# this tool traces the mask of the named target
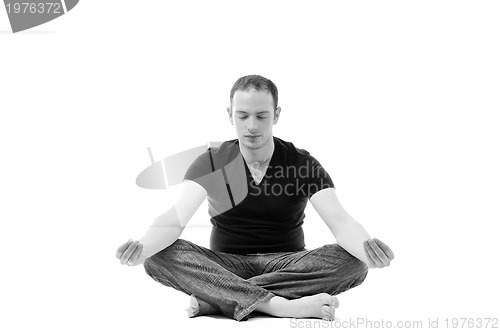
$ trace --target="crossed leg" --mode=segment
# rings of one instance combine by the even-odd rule
[[[366,277],[368,269],[365,264],[350,254],[337,244],[321,246],[316,249],[287,254],[276,258],[267,263],[263,273],[247,280],[271,292],[276,295],[270,301],[262,303],[255,310],[260,311],[279,317],[316,317],[330,320],[334,320],[335,310],[339,305],[336,295],[361,284]]]
[[[211,314],[221,313],[228,317],[238,320],[246,319],[249,313],[255,310],[279,317],[316,317],[330,320],[334,318],[334,312],[339,303],[334,295],[341,293],[362,283],[368,273],[366,265],[337,245],[327,245],[313,250],[257,256],[236,255],[217,252],[201,247],[184,240],[178,240],[171,246],[151,257],[144,264],[147,272],[151,277],[165,285],[172,287],[191,295],[188,313],[190,317]]]

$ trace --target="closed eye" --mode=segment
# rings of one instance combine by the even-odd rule
[[[268,118],[265,116],[257,116],[258,119],[262,120]],[[245,119],[249,117],[247,116],[240,116],[237,118],[241,119]]]

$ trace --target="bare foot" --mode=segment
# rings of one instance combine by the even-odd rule
[[[193,295],[191,295],[189,308],[187,309],[188,313],[188,317],[193,318],[198,316],[207,315],[212,315],[217,314],[219,313],[218,309],[215,308],[209,304],[202,300],[197,298]]]
[[[330,321],[334,320],[335,314],[335,310],[339,305],[338,299],[334,296],[324,293],[303,297],[301,298],[292,300],[288,300],[282,297],[276,296],[269,301],[259,305],[256,310],[275,316],[280,317],[307,318],[319,318]]]

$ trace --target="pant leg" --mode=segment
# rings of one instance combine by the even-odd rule
[[[331,295],[336,295],[361,284],[367,276],[368,268],[366,264],[350,254],[337,244],[330,244],[316,249],[282,254],[272,257],[261,256],[262,274],[249,278],[248,281],[286,299],[294,299],[320,293],[327,293]]]
[[[255,274],[250,263],[245,260],[245,255],[237,255],[213,251],[185,240],[179,239],[170,246],[150,257],[144,263],[144,267],[148,275],[161,284],[172,287],[189,295],[193,294],[198,298],[218,309],[227,317],[239,320],[245,319],[260,303],[267,301],[275,295],[259,286],[245,280]]]

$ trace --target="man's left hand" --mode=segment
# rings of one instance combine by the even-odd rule
[[[395,258],[393,251],[384,243],[378,239],[374,238],[375,239],[369,239],[364,242],[364,247],[365,253],[369,261],[367,266],[370,268],[381,268],[389,266],[391,261]]]

